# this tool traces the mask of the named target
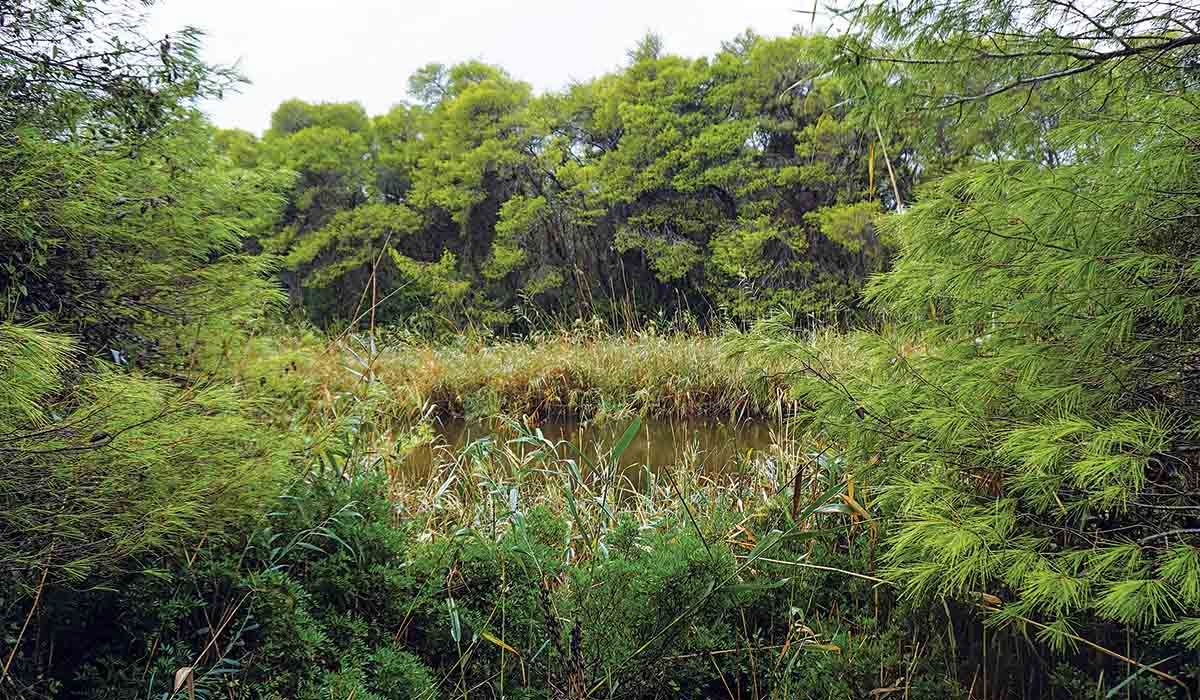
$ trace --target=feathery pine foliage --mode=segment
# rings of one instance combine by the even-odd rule
[[[18,326],[0,325],[0,389],[9,400],[0,415],[0,570],[9,582],[30,585],[45,571],[51,584],[77,584],[89,576],[156,567],[156,557],[202,539],[223,539],[223,527],[251,515],[271,493],[277,493],[287,472],[288,442],[254,424],[235,390],[219,386],[178,388],[162,380],[103,367],[80,373],[80,349],[63,336]]]
[[[199,542],[225,543],[260,517],[267,496],[277,494],[289,476],[296,441],[255,420],[261,412],[240,389],[220,381],[222,367],[190,364],[182,345],[226,341],[282,299],[270,278],[272,258],[243,253],[246,235],[273,221],[291,175],[239,167],[217,152],[211,130],[188,103],[229,76],[195,60],[194,33],[185,32],[176,44],[149,41],[138,35],[139,17],[133,3],[31,1],[0,6],[0,83],[7,89],[0,101],[0,580],[0,636],[4,641],[0,696],[45,697],[53,684],[44,673],[64,635],[48,634],[47,611],[58,601],[80,602],[129,575],[169,577],[183,568]]]
[[[1059,649],[1080,647],[1084,638],[1119,645],[1121,630],[1154,632],[1161,643],[1142,643],[1133,652],[1145,664],[1200,645],[1200,468],[1197,371],[1200,309],[1200,129],[1195,97],[1200,12],[1172,4],[1105,3],[1090,16],[1072,3],[881,2],[864,10],[860,37],[877,48],[850,45],[850,54],[917,68],[926,79],[911,83],[898,79],[878,94],[915,112],[939,106],[992,110],[996,120],[1015,125],[1041,116],[1010,109],[1047,91],[1076,96],[1058,107],[1053,125],[1009,130],[1005,149],[986,152],[918,191],[912,208],[879,222],[900,248],[893,270],[871,282],[866,296],[883,322],[878,329],[807,343],[769,332],[743,342],[768,354],[788,354],[804,364],[795,391],[808,404],[812,429],[837,442],[889,520],[888,576],[915,598],[948,597],[981,605],[995,624],[1011,623]],[[931,127],[955,119],[952,111],[932,111]],[[1177,659],[1163,669],[1185,672],[1187,664]]]
[[[243,254],[242,241],[249,233],[272,221],[288,176],[269,171],[238,169],[216,154],[209,129],[193,115],[174,122],[136,145],[117,146],[84,139],[65,141],[45,138],[32,128],[18,128],[0,141],[0,172],[6,184],[0,196],[0,284],[6,316],[14,322],[53,321],[58,329],[77,335],[91,350],[116,351],[130,356],[157,354],[157,346],[180,328],[210,322],[227,323],[255,315],[280,298],[269,278],[271,258]]]
[[[252,316],[279,297],[268,277],[273,259],[243,254],[243,239],[273,224],[290,176],[283,172],[243,167],[216,153],[213,133],[191,106],[195,99],[217,94],[238,77],[227,69],[206,65],[197,58],[198,33],[190,28],[155,41],[140,32],[142,1],[21,0],[0,6],[0,84],[6,87],[0,106],[0,310],[8,322],[49,322],[78,338],[88,350],[132,358],[159,354],[156,346],[183,327],[211,321],[225,324]]]

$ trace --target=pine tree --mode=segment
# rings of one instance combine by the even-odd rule
[[[913,597],[960,599],[985,611],[990,622],[1025,630],[1062,651],[1120,631],[1152,631],[1164,642],[1200,647],[1200,287],[1200,111],[1195,101],[1200,12],[1181,6],[1108,3],[1088,14],[1070,2],[932,2],[874,4],[862,10],[841,69],[852,74],[863,61],[892,65],[890,81],[872,86],[861,109],[902,115],[935,133],[960,115],[998,127],[996,144],[971,143],[965,158],[919,190],[909,209],[879,222],[900,248],[894,269],[871,282],[866,296],[882,321],[876,328],[804,343],[787,337],[777,319],[748,344],[761,352],[791,355],[805,368],[796,385],[814,432],[840,446],[889,519],[888,576]],[[936,138],[913,155],[924,164],[937,163]]]
[[[202,347],[230,341],[242,327],[267,315],[282,299],[271,278],[273,259],[244,252],[245,239],[275,221],[290,174],[239,167],[216,151],[213,131],[189,105],[201,87],[222,74],[195,60],[194,46],[159,47],[136,34],[140,15],[127,5],[79,2],[19,2],[0,11],[6,50],[0,57],[0,81],[25,87],[20,100],[0,100],[0,405],[0,579],[13,586],[28,585],[42,571],[48,584],[78,583],[91,574],[151,565],[154,558],[248,513],[285,473],[291,441],[253,424],[254,409],[240,389],[211,379],[224,373],[221,366],[208,366],[204,381],[189,372]],[[19,52],[44,51],[59,58],[46,67]],[[119,81],[95,63],[122,74]]]

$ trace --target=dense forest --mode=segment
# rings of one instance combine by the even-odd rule
[[[247,85],[235,69],[204,63],[196,29],[149,38],[142,0],[0,0],[0,698],[530,699],[669,698],[1198,698],[1200,683],[1200,5],[1130,0],[886,0],[843,7],[844,31],[768,38],[744,31],[703,59],[669,54],[670,37],[644,36],[615,72],[541,94],[501,67],[474,61],[420,68],[387,114],[369,116],[359,104],[287,100],[261,136],[212,125],[197,106]],[[769,438],[737,442],[748,425]]]
[[[476,62],[426,66],[409,79],[409,101],[372,118],[357,104],[310,104],[295,99],[280,105],[261,141],[245,131],[219,131],[214,138],[236,165],[253,171],[294,173],[282,214],[256,245],[283,258],[283,278],[294,304],[319,325],[355,317],[368,286],[378,320],[433,330],[470,325],[505,332],[528,330],[531,322],[598,315],[627,322],[684,311],[705,320],[719,316],[746,319],[778,306],[830,320],[854,314],[863,280],[888,260],[888,247],[876,234],[870,219],[908,191],[912,177],[903,145],[894,144],[892,182],[884,174],[884,145],[866,123],[850,117],[854,90],[844,79],[813,77],[835,49],[834,40],[812,36],[767,40],[747,32],[710,59],[688,59],[664,53],[661,40],[650,34],[631,52],[624,70],[542,96],[498,67]]]

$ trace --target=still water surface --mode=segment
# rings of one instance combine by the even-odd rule
[[[622,471],[629,474],[639,473],[643,464],[653,472],[684,463],[698,465],[706,474],[715,475],[726,473],[745,461],[748,455],[767,451],[774,442],[777,424],[765,422],[726,422],[710,419],[643,419],[640,430],[620,459]],[[470,443],[484,438],[507,443],[516,451],[527,453],[536,447],[514,443],[512,432],[490,422],[445,418],[435,428],[436,438],[433,445],[419,448],[408,457],[408,477],[418,481],[426,479]],[[542,421],[538,426],[546,438],[554,442],[569,441],[591,459],[601,454],[608,455],[632,421],[628,420],[609,420],[594,424],[567,419]],[[565,447],[558,453],[566,458],[574,453]]]

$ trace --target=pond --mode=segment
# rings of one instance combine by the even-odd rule
[[[642,420],[640,429],[619,460],[622,471],[637,481],[643,465],[654,471],[683,464],[695,465],[707,475],[716,476],[727,473],[746,463],[752,455],[768,452],[779,440],[780,422],[756,421],[731,422],[712,419],[663,419],[647,418]],[[459,419],[443,419],[435,425],[435,443],[415,449],[408,458],[405,477],[422,482],[470,443],[484,438],[507,443],[516,451],[526,454],[536,448],[526,444],[515,443],[513,432],[500,423]],[[609,454],[633,421],[612,419],[600,422],[586,422],[570,419],[553,419],[540,422],[537,427],[547,439],[554,442],[569,441],[590,459]],[[563,457],[573,456],[569,447],[559,451]]]

